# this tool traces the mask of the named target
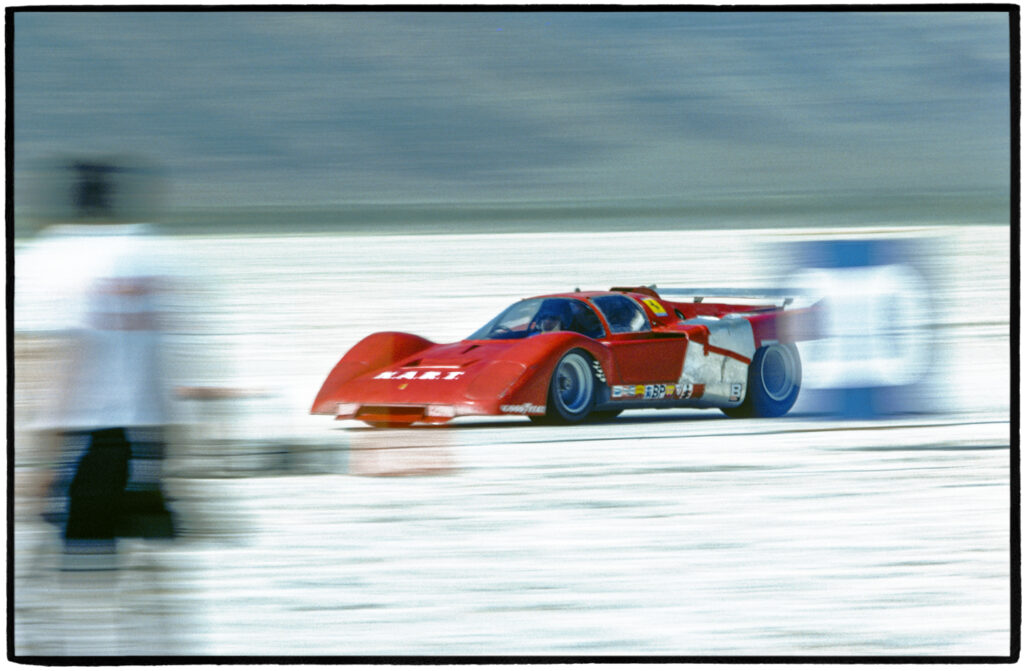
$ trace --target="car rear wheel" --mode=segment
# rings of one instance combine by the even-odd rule
[[[786,414],[793,406],[799,393],[802,375],[800,358],[796,346],[791,344],[774,344],[758,349],[748,369],[747,394],[742,404],[732,408],[722,408],[723,412],[728,416],[736,418],[757,417],[778,417]]]
[[[543,423],[571,424],[584,421],[594,406],[596,394],[596,383],[589,357],[580,350],[571,350],[560,359],[554,370],[549,386],[546,414],[534,420]]]

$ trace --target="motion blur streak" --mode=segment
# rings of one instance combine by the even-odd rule
[[[658,198],[685,203],[700,195],[736,211],[745,206],[732,195],[756,196],[759,217],[825,196],[825,212],[865,212],[893,200],[946,219],[974,202],[1008,217],[1010,147],[1009,16],[1000,12],[455,12],[22,12],[15,15],[14,111],[18,208],[50,210],[54,203],[28,201],[27,179],[47,155],[70,152],[151,152],[166,166],[172,183],[167,204],[178,210],[281,205],[308,208],[341,204],[562,202],[583,206],[633,199],[644,205]],[[291,212],[283,226],[304,216]]]

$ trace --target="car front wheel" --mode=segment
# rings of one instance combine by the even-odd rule
[[[554,370],[549,386],[546,415],[534,419],[543,423],[572,424],[583,421],[594,407],[596,384],[589,357],[580,350],[571,350],[560,359]]]

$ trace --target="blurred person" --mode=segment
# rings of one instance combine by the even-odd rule
[[[113,184],[108,175],[117,171],[116,167],[103,163],[77,161],[72,166],[76,174],[74,201],[74,205],[78,212],[85,216],[111,216],[113,212]]]
[[[116,568],[117,537],[172,538],[176,536],[175,521],[165,499],[161,481],[161,466],[165,453],[164,428],[168,423],[168,397],[162,367],[162,295],[168,283],[156,248],[146,239],[151,230],[148,224],[118,222],[114,210],[116,190],[112,178],[119,168],[109,164],[76,162],[69,166],[76,174],[72,202],[79,212],[73,223],[50,227],[18,260],[15,270],[15,329],[25,336],[48,336],[60,344],[60,350],[46,353],[60,362],[45,380],[34,425],[58,436],[60,452],[44,517],[61,529],[64,554],[63,569]]]

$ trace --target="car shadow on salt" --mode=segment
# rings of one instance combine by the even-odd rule
[[[502,419],[489,418],[485,420],[466,419],[444,424],[418,424],[402,427],[379,428],[354,424],[337,428],[348,433],[379,433],[387,431],[424,431],[428,432],[461,431],[531,428],[537,430],[558,432],[577,430],[582,427],[655,424],[673,422],[687,422],[717,420],[736,422],[716,412],[706,411],[683,410],[631,415],[624,414],[612,419],[592,420],[577,424],[562,425],[554,424],[546,425],[536,424],[523,417],[510,416]]]

